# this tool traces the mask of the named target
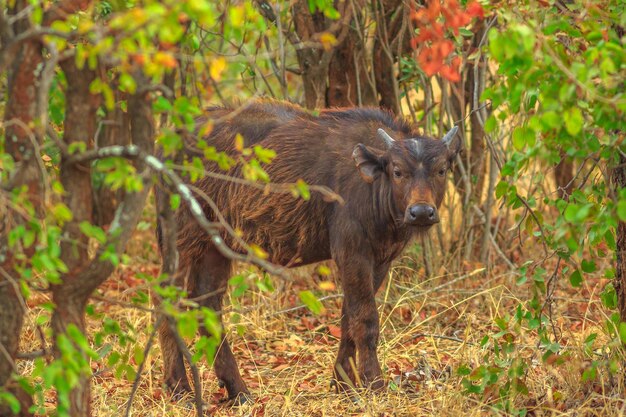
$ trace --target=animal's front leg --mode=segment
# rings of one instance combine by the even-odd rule
[[[375,293],[373,286],[373,269],[366,257],[359,257],[352,255],[349,260],[338,260],[338,265],[342,278],[344,293],[344,299],[342,323],[342,340],[336,365],[341,365],[348,376],[352,377],[349,359],[352,358],[354,364],[354,345],[358,354],[357,367],[361,384],[365,387],[370,387],[374,389],[381,389],[384,385],[382,374],[377,355],[377,348],[379,336],[379,319],[374,297]]]
[[[334,368],[334,383],[338,392],[346,390],[355,385],[356,381],[355,375],[356,361],[356,345],[350,334],[349,317],[346,312],[346,304],[344,303],[342,308],[341,329],[341,338],[337,357]]]
[[[362,385],[374,389],[379,389],[383,387],[384,383],[380,366],[377,355],[377,349],[379,337],[379,319],[373,292],[366,294],[358,294],[362,291],[356,291],[357,294],[345,295],[346,310],[349,311],[349,328],[350,334],[355,343],[358,354],[358,368]]]

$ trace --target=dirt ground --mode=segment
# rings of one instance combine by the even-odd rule
[[[381,325],[379,357],[389,386],[383,393],[360,392],[353,399],[330,389],[331,373],[340,335],[341,287],[332,267],[330,276],[321,278],[314,267],[295,270],[289,282],[274,278],[275,291],[270,293],[253,288],[234,306],[227,300],[225,319],[227,333],[244,379],[255,398],[254,404],[233,408],[221,401],[225,396],[209,366],[201,361],[198,365],[202,379],[202,395],[210,416],[406,416],[449,415],[477,416],[502,413],[496,409],[497,395],[493,392],[484,396],[465,394],[457,369],[462,365],[479,366],[488,352],[480,346],[481,339],[498,332],[493,319],[512,315],[519,301],[528,299],[528,285],[517,285],[514,273],[495,266],[465,265],[464,271],[454,274],[443,271],[427,279],[415,260],[416,246],[396,262],[386,282],[377,295]],[[581,382],[581,373],[589,367],[590,359],[583,349],[585,339],[592,333],[599,334],[595,344],[600,347],[608,338],[602,326],[608,315],[598,297],[606,281],[591,278],[576,290],[564,281],[556,293],[553,315],[556,328],[569,358],[563,365],[542,364],[534,332],[522,332],[518,350],[531,364],[524,378],[530,394],[515,397],[513,403],[518,408],[526,408],[529,415],[622,416],[626,407],[623,384],[601,371],[595,382]],[[131,242],[128,261],[99,291],[93,302],[94,310],[117,321],[129,337],[125,340],[110,340],[112,349],[131,355],[136,350],[143,350],[152,331],[150,312],[127,306],[138,289],[146,289],[141,273],[157,274],[160,267],[151,228],[145,227]],[[131,410],[130,416],[194,416],[193,397],[173,402],[163,389],[161,358],[158,343],[154,340]],[[95,416],[119,416],[124,414],[134,378],[133,372],[117,377],[104,360],[93,364],[93,407]],[[33,323],[43,311],[36,306],[48,299],[42,292],[30,300],[32,308],[22,346],[25,351],[39,349],[40,343]],[[326,310],[317,317],[302,305],[297,294],[304,289],[313,289],[321,298]],[[90,336],[100,330],[104,318],[97,315],[89,319]],[[228,324],[235,312],[241,317],[237,326]],[[21,361],[21,368],[27,373],[33,362]],[[242,274],[259,274],[254,270],[240,266]],[[55,398],[50,392],[46,404],[52,408]]]

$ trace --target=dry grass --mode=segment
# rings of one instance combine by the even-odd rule
[[[493,318],[513,314],[517,302],[527,299],[526,287],[517,286],[512,275],[506,272],[481,272],[480,265],[469,265],[463,273],[424,279],[422,270],[415,270],[410,255],[398,262],[378,295],[381,324],[380,360],[386,377],[400,386],[379,394],[362,393],[352,400],[329,389],[331,369],[337,349],[340,304],[339,290],[319,292],[332,297],[324,301],[326,311],[317,317],[305,309],[291,309],[299,304],[298,291],[319,286],[311,268],[294,271],[294,282],[276,282],[276,292],[250,291],[240,302],[242,335],[237,335],[232,324],[227,330],[244,379],[257,399],[253,405],[233,409],[219,402],[226,394],[219,387],[211,369],[204,363],[199,364],[203,382],[203,397],[212,416],[251,416],[360,416],[483,415],[497,412],[491,407],[495,400],[464,394],[456,369],[462,364],[479,365],[486,353],[479,345],[482,337],[496,333]],[[622,383],[613,381],[602,371],[596,383],[582,383],[580,376],[589,363],[582,350],[583,341],[591,333],[598,333],[598,346],[607,340],[601,327],[606,315],[597,297],[604,283],[599,279],[590,279],[577,291],[564,284],[558,294],[554,317],[564,345],[571,357],[565,364],[557,367],[542,364],[533,335],[526,332],[518,342],[523,356],[536,359],[526,374],[530,395],[515,397],[515,405],[537,415],[622,415],[625,408]],[[132,409],[131,416],[193,416],[192,400],[172,402],[162,390],[160,347],[155,343],[148,360]],[[159,267],[150,230],[137,235],[129,248],[134,264],[120,269],[101,291],[105,298],[128,302],[141,280],[135,279],[138,272],[156,273]],[[123,416],[133,380],[116,378],[104,363],[94,364],[93,406],[96,416]],[[143,349],[150,332],[150,313],[94,299],[96,310],[118,321],[136,340],[130,342],[130,349]],[[31,321],[23,340],[23,351],[36,350],[41,346]],[[90,335],[100,330],[102,318],[88,320]],[[22,365],[26,374],[32,364],[25,360]],[[30,320],[42,312],[33,308]],[[41,294],[31,305],[46,300]],[[229,306],[226,323],[234,309]],[[54,399],[51,395],[49,406],[53,407]]]

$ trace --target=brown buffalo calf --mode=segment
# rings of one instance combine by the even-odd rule
[[[342,333],[334,374],[340,388],[357,382],[350,360],[356,363],[360,381],[366,386],[375,389],[383,387],[384,383],[377,355],[379,319],[374,296],[387,274],[391,263],[413,237],[439,221],[437,209],[442,200],[446,186],[446,174],[460,146],[455,127],[441,141],[421,136],[411,126],[381,110],[368,108],[326,110],[315,116],[286,103],[260,101],[237,110],[213,109],[207,117],[223,117],[205,140],[219,151],[233,152],[233,139],[237,133],[242,133],[247,146],[257,144],[276,151],[277,157],[266,169],[274,183],[292,183],[302,178],[307,183],[327,186],[343,198],[344,204],[327,202],[317,193],[307,201],[283,194],[268,194],[243,184],[206,178],[194,183],[213,200],[231,226],[242,231],[244,241],[259,245],[268,253],[272,262],[291,267],[333,259],[339,269],[344,295],[341,324]],[[186,285],[192,298],[208,294],[200,303],[217,311],[221,309],[222,298],[231,270],[231,262],[220,254],[203,230],[194,221],[188,208],[183,205],[177,212],[179,264],[176,280],[181,285]],[[181,353],[167,327],[163,325],[159,334],[164,358],[166,384],[177,393],[190,391]],[[215,373],[232,399],[245,400],[249,395],[226,338],[215,355]],[[225,232],[224,241],[235,250],[241,250],[236,241]],[[204,202],[204,211],[209,219],[217,221],[214,211]],[[206,163],[207,170],[218,171],[212,163]],[[234,168],[229,175],[240,176],[238,169]]]

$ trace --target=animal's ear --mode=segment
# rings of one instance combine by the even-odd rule
[[[458,127],[454,126],[442,139],[442,140],[448,149],[448,159],[452,161],[457,155],[461,148],[461,136],[458,132]]]
[[[371,152],[362,144],[357,144],[353,151],[352,157],[356,165],[363,180],[368,183],[371,183],[382,173],[383,169],[382,162],[379,156]]]

